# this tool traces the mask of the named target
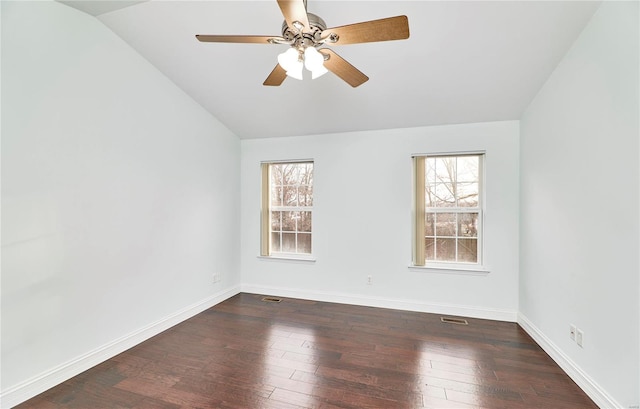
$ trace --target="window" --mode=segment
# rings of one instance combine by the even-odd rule
[[[481,264],[482,214],[482,187],[483,154],[461,154],[459,155],[432,155],[414,157],[415,183],[415,211],[413,264],[417,266],[427,266],[440,263]]]
[[[312,255],[312,223],[313,201],[313,161],[299,162],[262,163],[261,255],[266,256],[276,255],[289,256],[297,256]]]

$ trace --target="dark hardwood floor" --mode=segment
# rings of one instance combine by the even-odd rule
[[[204,408],[472,408],[598,408],[517,324],[468,318],[469,325],[442,323],[438,315],[290,299],[277,303],[262,302],[262,295],[240,294],[79,375],[22,404],[17,408],[139,408],[143,409]]]

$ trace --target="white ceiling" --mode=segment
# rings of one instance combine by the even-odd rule
[[[399,15],[408,15],[411,37],[407,40],[332,47],[336,52],[371,78],[359,88],[353,88],[331,73],[318,79],[299,81],[289,78],[279,87],[266,87],[261,84],[275,66],[277,55],[287,48],[282,45],[199,43],[194,34],[234,34],[279,35],[283,18],[275,0],[247,1],[152,1],[143,2],[112,2],[106,9],[96,8],[93,1],[75,1],[66,3],[95,15],[188,94],[241,138],[258,138],[518,119],[594,13],[600,2],[572,1],[467,1],[346,1],[308,0],[308,11],[323,17],[329,27]]]
[[[149,0],[57,0],[62,3],[63,3],[92,15],[96,16],[117,10],[137,4],[144,2]]]

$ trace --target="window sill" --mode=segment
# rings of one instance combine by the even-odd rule
[[[272,255],[270,256],[256,256],[260,259],[270,261],[288,262],[301,263],[315,263],[316,259],[312,256],[305,256],[283,255]]]
[[[468,275],[485,276],[491,272],[484,266],[477,265],[449,264],[431,264],[423,266],[408,265],[409,270],[416,271],[434,273]]]

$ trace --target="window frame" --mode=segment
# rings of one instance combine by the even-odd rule
[[[412,233],[412,261],[409,267],[419,269],[453,270],[471,273],[489,273],[484,264],[485,259],[484,254],[485,220],[486,204],[485,198],[486,151],[466,151],[464,152],[443,152],[412,155],[413,170]],[[478,157],[478,205],[474,207],[464,207],[460,206],[448,207],[426,207],[426,197],[427,184],[426,177],[426,158],[451,157],[458,157],[473,156]],[[428,260],[425,253],[426,239],[426,215],[429,213],[433,214],[442,213],[464,214],[477,213],[477,260],[473,262],[437,260]],[[458,234],[459,223],[456,222],[456,235],[451,237],[456,239],[456,255],[457,253],[457,241],[461,238]],[[439,237],[434,233],[433,238]],[[421,213],[420,208],[424,209]]]
[[[260,253],[259,257],[273,259],[315,261],[313,257],[313,249],[314,245],[313,234],[313,205],[309,206],[274,206],[272,203],[272,182],[271,178],[272,166],[276,165],[299,164],[311,164],[313,167],[312,172],[315,172],[315,163],[313,159],[301,159],[299,160],[289,160],[267,161],[261,162],[261,204],[260,237]],[[309,234],[311,238],[311,246],[310,253],[274,251],[272,249],[272,215],[273,211],[301,211],[310,212],[311,224],[311,228],[309,232],[304,232],[295,230],[296,235],[300,233]],[[311,189],[313,198],[313,190],[314,182],[312,177]],[[284,231],[280,230],[278,232],[282,233]]]

